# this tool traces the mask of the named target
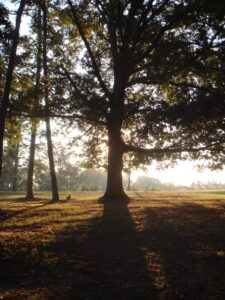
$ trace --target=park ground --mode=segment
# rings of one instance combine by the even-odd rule
[[[164,191],[160,192],[133,192],[129,194],[131,198],[130,203],[112,203],[104,204],[98,203],[99,193],[72,193],[72,198],[66,201],[66,194],[60,196],[63,200],[56,204],[49,203],[50,193],[36,193],[36,199],[32,201],[26,201],[23,194],[0,194],[0,299],[38,299],[117,300],[186,299],[190,300],[201,299],[219,300],[225,299],[225,191],[188,191],[184,192]]]

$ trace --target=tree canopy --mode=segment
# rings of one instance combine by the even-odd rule
[[[73,120],[79,129],[90,134],[85,150],[89,153],[89,161],[99,162],[106,143],[108,147],[107,184],[104,200],[126,198],[122,184],[123,154],[132,153],[132,163],[136,165],[149,162],[154,159],[161,161],[168,159],[172,160],[189,157],[196,158],[201,157],[211,160],[211,167],[220,167],[224,161],[224,114],[225,108],[224,89],[225,33],[224,24],[225,4],[221,1],[203,0],[199,1],[171,0],[131,0],[57,1],[49,0],[47,1],[37,1],[36,5],[46,5],[48,13],[46,45],[48,53],[48,74],[44,74],[43,80],[47,81],[49,93],[49,108],[47,113],[49,117],[58,117]],[[36,116],[47,116],[41,100],[36,108]]]

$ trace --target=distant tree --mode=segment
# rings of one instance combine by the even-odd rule
[[[75,166],[75,163],[70,163],[70,159],[74,153],[70,150],[68,150],[68,146],[63,144],[56,144],[57,150],[57,152],[55,156],[55,163],[57,170],[57,174],[59,190],[67,190],[65,191],[71,190],[69,191],[77,190],[78,184],[79,169]]]
[[[19,160],[20,156],[19,155],[19,151],[21,143],[21,138],[22,122],[21,118],[18,117],[13,119],[7,119],[6,122],[6,130],[5,135],[6,141],[6,145],[4,153],[4,161],[3,166],[1,188],[4,190],[8,190],[17,191],[18,189],[18,176]]]
[[[86,169],[80,173],[77,179],[80,186],[85,185],[85,188],[89,190],[92,185],[92,190],[96,190],[98,186],[98,190],[104,190],[104,189],[106,185],[106,173],[93,169]]]
[[[34,187],[36,190],[43,191],[50,191],[51,189],[51,182],[49,169],[47,163],[48,162],[45,162],[41,159],[37,158],[35,162],[34,177]]]
[[[163,188],[163,185],[158,179],[146,176],[139,176],[135,182],[134,184],[136,189],[146,191],[154,189],[154,190],[158,190]]]

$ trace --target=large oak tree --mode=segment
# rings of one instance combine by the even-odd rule
[[[208,125],[205,121],[197,124],[199,113],[194,118],[190,118],[190,111],[194,107],[193,102],[201,110],[202,105],[210,100],[211,108],[216,95],[218,79],[222,73],[222,49],[224,49],[224,19],[225,5],[220,1],[151,0],[147,1],[117,0],[107,0],[79,1],[67,0],[68,7],[63,7],[71,19],[77,34],[74,35],[74,40],[80,39],[84,45],[80,54],[83,72],[73,70],[73,57],[70,65],[61,66],[61,71],[73,88],[67,98],[70,109],[76,111],[90,123],[101,129],[101,133],[106,132],[108,137],[108,170],[107,187],[103,199],[110,200],[120,200],[126,198],[122,184],[123,155],[131,151],[143,159],[185,158],[189,154],[195,157],[212,153],[220,153],[223,149],[221,143],[206,136]],[[126,134],[132,132],[132,145],[127,141]],[[217,100],[223,102],[223,96]],[[195,125],[189,126],[192,121]],[[202,114],[203,119],[207,116]],[[189,114],[185,113],[187,108]]]

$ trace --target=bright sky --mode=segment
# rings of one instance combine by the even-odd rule
[[[157,170],[155,163],[147,169],[149,170],[145,172],[143,171],[137,171],[133,172],[132,179],[135,180],[138,176],[143,175],[150,176],[158,179],[162,182],[171,182],[177,185],[182,185],[187,186],[191,185],[191,183],[195,182],[200,181],[204,183],[215,181],[219,183],[225,183],[225,170],[221,171],[211,171],[207,169],[200,172],[196,167],[197,163],[192,161],[182,161],[177,164],[174,168],[168,168],[164,170]]]

